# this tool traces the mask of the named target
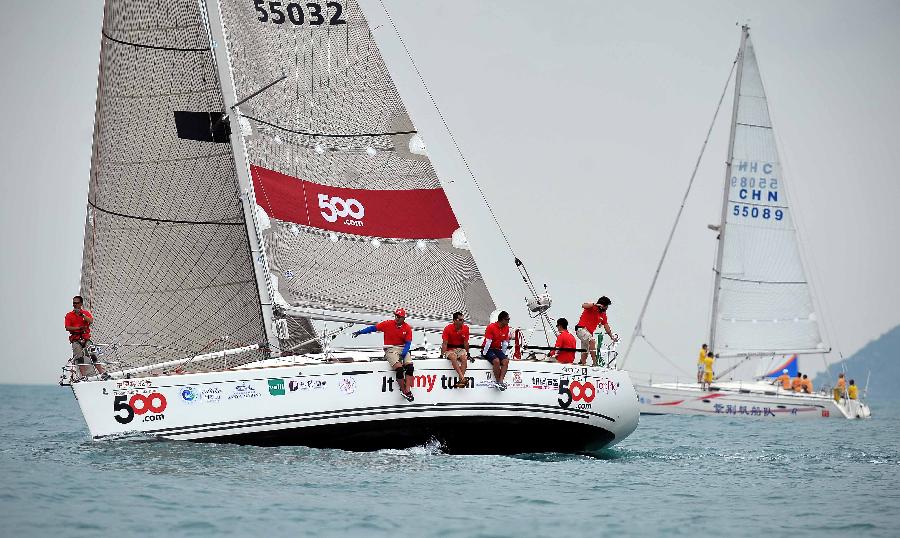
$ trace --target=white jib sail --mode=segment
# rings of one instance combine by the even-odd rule
[[[778,354],[819,350],[824,350],[808,282],[799,251],[797,231],[787,197],[766,98],[753,46],[748,35],[746,42],[738,98],[731,172],[726,189],[728,190],[723,248],[717,303],[715,307],[714,339],[717,352],[723,355],[754,354]]]

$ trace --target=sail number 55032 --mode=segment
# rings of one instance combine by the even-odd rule
[[[261,22],[268,22],[279,25],[289,22],[296,26],[305,25],[316,26],[325,24],[332,25],[342,25],[348,23],[342,18],[343,8],[342,3],[335,1],[329,1],[324,6],[318,2],[310,2],[306,3],[258,0],[252,0],[253,6],[257,13],[257,19]]]

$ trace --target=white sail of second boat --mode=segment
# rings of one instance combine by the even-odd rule
[[[803,418],[856,418],[870,416],[869,408],[860,401],[842,397],[835,399],[830,392],[800,394],[759,378],[774,365],[784,363],[788,356],[827,352],[801,254],[795,218],[790,206],[765,92],[749,28],[744,26],[738,56],[721,221],[715,228],[718,234],[709,347],[719,358],[715,380],[708,389],[694,379],[636,384],[642,413]]]

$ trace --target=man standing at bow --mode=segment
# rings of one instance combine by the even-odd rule
[[[404,308],[398,308],[394,311],[395,319],[387,320],[352,333],[354,338],[360,335],[378,331],[384,333],[385,358],[394,370],[402,396],[409,401],[414,400],[411,390],[414,369],[410,350],[412,339],[412,327],[405,322],[406,312]]]
[[[575,328],[575,334],[581,342],[581,348],[589,350],[592,361],[592,366],[596,367],[598,364],[596,344],[592,335],[601,323],[605,331],[614,342],[619,338],[613,334],[608,324],[607,317],[607,311],[612,302],[607,296],[603,296],[598,299],[596,303],[582,303],[583,311],[579,320]],[[580,365],[586,365],[587,352],[582,352]]]
[[[81,377],[85,377],[88,373],[85,364],[85,356],[89,355],[92,363],[97,372],[102,376],[106,376],[104,369],[97,362],[97,357],[88,349],[94,345],[90,339],[90,327],[93,322],[93,317],[90,311],[83,309],[83,298],[76,295],[73,299],[73,310],[66,314],[64,325],[69,334],[69,339],[72,349],[74,362],[78,367]]]

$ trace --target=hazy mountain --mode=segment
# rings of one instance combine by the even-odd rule
[[[857,352],[848,358],[831,366],[830,370],[834,379],[829,379],[826,373],[821,374],[814,379],[814,386],[819,387],[832,385],[841,369],[842,363],[849,379],[854,379],[861,389],[865,388],[867,375],[871,371],[868,393],[869,397],[880,398],[890,396],[895,393],[900,382],[900,326],[898,326],[870,342]]]

